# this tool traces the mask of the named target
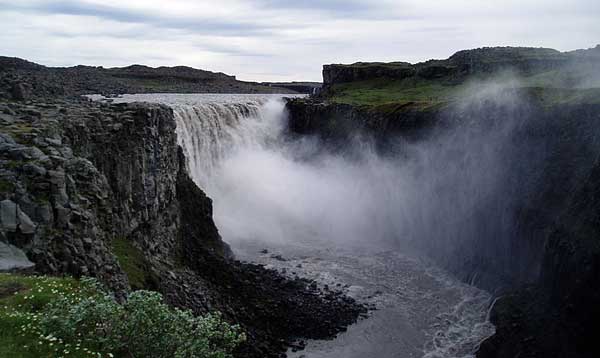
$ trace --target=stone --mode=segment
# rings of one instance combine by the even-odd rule
[[[33,267],[34,265],[27,257],[23,251],[16,247],[7,243],[0,241],[0,271],[6,271],[23,269],[27,269]]]
[[[53,214],[50,206],[49,203],[45,203],[40,205],[36,208],[36,216],[40,221],[44,223],[48,223],[52,221],[53,217]]]
[[[38,160],[40,160],[47,156],[45,154],[45,153],[38,148],[36,147],[27,147],[25,150],[25,151],[31,159]]]
[[[36,231],[36,226],[30,218],[20,208],[17,204],[10,200],[7,199],[0,202],[0,230],[12,232],[18,231],[24,234],[32,234]]]
[[[35,109],[31,108],[27,108],[24,112],[28,115],[34,117],[41,118],[42,115],[41,112]]]
[[[56,226],[60,228],[67,228],[69,225],[69,223],[71,216],[72,211],[71,210],[60,205],[56,205],[55,210],[56,215],[55,220]]]
[[[51,184],[51,194],[53,198],[55,203],[59,205],[65,205],[68,201],[68,196],[66,190],[66,183],[65,174],[63,171],[53,170],[49,170],[48,173],[49,180]]]
[[[32,159],[25,149],[27,148],[25,147],[17,144],[17,145],[12,146],[7,150],[6,151],[9,158],[13,160],[28,160]]]
[[[47,172],[48,171],[44,168],[35,164],[30,163],[26,163],[28,164],[23,165],[23,171],[27,174],[39,176],[45,176]]]
[[[7,199],[0,202],[0,230],[12,232],[16,231],[17,225],[17,204]]]
[[[60,146],[62,145],[62,141],[59,137],[58,139],[52,138],[44,138],[45,141],[51,145],[56,146]]]
[[[16,143],[13,138],[9,135],[4,133],[0,133],[0,143],[15,144],[17,144]]]
[[[9,124],[9,125],[14,123],[15,121],[15,120],[14,116],[2,113],[0,113],[0,123]]]
[[[3,107],[2,109],[2,113],[14,116],[15,114],[16,116],[16,112],[12,109],[8,107]]]
[[[31,87],[29,84],[23,83],[14,83],[11,92],[12,98],[18,101],[23,101],[29,99],[31,95]]]
[[[73,153],[71,148],[69,147],[61,147],[58,149],[62,156],[67,159],[72,159],[73,157]]]

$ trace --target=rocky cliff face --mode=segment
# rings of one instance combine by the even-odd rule
[[[118,291],[127,288],[127,278],[114,256],[111,247],[114,238],[126,239],[145,253],[149,260],[166,263],[172,267],[183,247],[180,240],[186,232],[195,234],[196,244],[205,245],[218,254],[224,254],[224,247],[214,225],[202,225],[202,232],[190,227],[190,219],[182,226],[182,214],[189,211],[178,199],[178,187],[184,186],[189,179],[177,153],[175,126],[170,108],[145,105],[126,105],[109,107],[81,101],[52,104],[37,103],[29,105],[10,103],[3,107],[4,130],[2,148],[3,161],[2,181],[7,190],[2,192],[2,208],[7,214],[1,224],[6,241],[22,249],[42,272],[98,276]],[[186,197],[204,208],[203,217],[211,216],[210,200],[199,189],[195,191],[186,190]]]
[[[414,139],[424,135],[439,121],[438,108],[432,108],[425,110],[411,104],[393,104],[378,106],[356,106],[345,104],[324,102],[317,100],[297,98],[288,100],[286,107],[289,113],[289,128],[292,133],[303,135],[316,135],[331,146],[335,146],[348,140],[357,135],[363,135],[375,138],[379,144],[385,145],[387,139],[397,136]]]
[[[594,167],[587,177],[574,187],[562,213],[551,227],[545,246],[541,276],[535,285],[517,290],[499,298],[493,308],[490,319],[497,327],[496,334],[483,342],[476,357],[487,358],[529,357],[598,357],[600,350],[595,341],[595,334],[597,323],[600,319],[600,295],[597,288],[600,284],[600,243],[598,237],[600,226],[598,219],[600,211],[600,165],[596,159]]]

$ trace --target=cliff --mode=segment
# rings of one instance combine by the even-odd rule
[[[249,339],[236,354],[241,357],[278,357],[295,338],[329,338],[358,318],[365,308],[338,293],[321,291],[311,288],[311,282],[301,279],[286,279],[274,271],[233,260],[227,244],[222,241],[212,218],[212,202],[188,175],[182,150],[178,146],[172,109],[162,105],[140,104],[109,105],[61,96],[52,100],[34,96],[24,102],[0,97],[0,269],[59,275],[97,277],[122,299],[128,290],[147,289],[160,291],[170,305],[189,309],[198,314],[219,310],[229,322],[241,324]]]
[[[497,327],[497,333],[482,344],[476,356],[485,358],[526,357],[594,357],[600,354],[591,333],[600,316],[599,276],[598,205],[598,171],[600,103],[598,58],[600,48],[563,53],[548,49],[490,48],[458,52],[447,60],[434,60],[414,65],[403,63],[364,63],[323,66],[324,92],[310,100],[296,99],[288,101],[290,135],[313,135],[335,150],[344,151],[357,146],[356,138],[374,142],[378,151],[385,156],[402,156],[411,145],[434,143],[445,137],[458,143],[482,141],[481,151],[497,151],[501,189],[479,205],[471,216],[462,221],[465,230],[447,231],[444,236],[456,243],[449,247],[423,237],[412,244],[467,281],[495,292],[498,297],[491,310],[491,320]],[[452,158],[477,157],[479,153],[461,152],[460,145],[448,147]],[[498,92],[498,83],[502,84],[508,69],[513,81]],[[472,87],[472,81],[489,84]],[[501,123],[517,123],[507,127]]]
[[[182,226],[183,204],[177,197],[177,187],[186,185],[189,180],[182,162],[178,158],[174,122],[169,108],[158,106],[134,105],[107,107],[81,101],[27,105],[8,103],[3,108],[4,114],[2,179],[4,186],[11,189],[2,191],[3,206],[15,207],[23,213],[22,218],[17,218],[17,227],[3,226],[7,241],[22,248],[35,264],[38,271],[51,274],[65,273],[100,277],[115,289],[122,290],[128,286],[127,278],[112,252],[113,239],[125,240],[157,262],[169,262],[184,249],[178,240],[182,233],[199,231]],[[208,223],[199,221],[197,225],[206,228],[199,238],[199,243],[222,255],[226,250],[210,217],[210,200],[200,191],[188,191],[186,197],[209,209],[200,218],[208,216]],[[29,223],[25,229],[19,221]],[[135,282],[144,285],[150,282]]]
[[[499,298],[492,309],[490,318],[497,328],[496,334],[483,342],[476,357],[488,358],[523,357],[597,357],[600,352],[596,343],[594,334],[600,315],[600,295],[597,289],[600,284],[600,243],[597,239],[599,228],[598,215],[600,208],[600,167],[596,157],[594,166],[588,176],[574,187],[560,215],[551,227],[545,243],[541,275],[534,285],[519,289]]]
[[[572,89],[592,86],[597,88],[598,78],[595,74],[600,73],[600,45],[594,48],[569,52],[560,52],[552,49],[538,48],[503,47],[484,48],[460,51],[445,60],[434,60],[413,64],[403,62],[377,63],[332,64],[323,66],[323,88],[319,97],[335,102],[356,105],[377,105],[401,101],[405,102],[410,101],[426,105],[450,102],[478,81],[493,80],[502,80],[507,81],[519,79],[524,87],[533,87],[549,89]]]

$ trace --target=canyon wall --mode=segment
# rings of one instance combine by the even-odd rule
[[[226,247],[221,241],[211,217],[211,202],[201,191],[185,190],[186,195],[177,194],[190,181],[185,170],[185,163],[178,156],[174,122],[170,108],[160,106],[128,105],[110,107],[82,102],[30,106],[12,103],[4,107],[4,119],[11,122],[6,128],[2,151],[4,160],[2,181],[13,190],[2,193],[4,206],[16,206],[16,210],[23,213],[22,218],[18,218],[16,227],[2,226],[8,241],[24,250],[35,264],[38,271],[52,274],[65,273],[98,276],[118,291],[126,288],[128,283],[122,269],[115,259],[112,246],[115,238],[131,244],[133,250],[140,250],[145,253],[146,259],[160,264],[146,267],[174,267],[176,258],[184,252],[183,248],[191,242],[202,245],[220,255],[225,253]],[[187,214],[189,207],[181,198],[195,202],[198,208],[205,208],[195,221],[182,221],[182,216]],[[155,272],[147,275],[146,279],[161,272]],[[185,238],[190,232],[196,235]],[[27,227],[18,223],[27,222]]]
[[[410,159],[406,147],[430,148],[442,145],[442,150],[432,152],[444,155],[446,143],[438,138],[448,136],[459,145],[447,147],[453,151],[453,165],[460,166],[467,162],[463,158],[475,157],[488,150],[499,151],[494,163],[481,162],[483,170],[498,169],[498,189],[477,201],[476,210],[467,216],[453,220],[469,230],[456,230],[451,226],[432,236],[428,230],[419,231],[419,237],[411,243],[427,255],[465,280],[496,293],[499,297],[491,312],[491,318],[497,327],[497,334],[482,344],[478,357],[593,357],[598,350],[590,345],[594,322],[600,317],[597,308],[600,301],[595,289],[599,284],[599,242],[595,233],[600,226],[598,222],[598,156],[600,152],[600,106],[595,104],[547,105],[528,95],[527,91],[516,91],[507,103],[487,101],[458,106],[449,104],[424,110],[412,105],[355,106],[324,101],[296,99],[288,101],[290,134],[296,136],[315,136],[334,150],[343,151],[356,146],[356,138],[367,138],[375,143],[381,155]],[[477,186],[468,188],[451,177],[443,177],[454,185],[444,189],[466,192],[475,197],[480,190]],[[434,214],[429,225],[446,227]],[[478,177],[478,168],[464,167],[471,172],[464,177]],[[456,216],[460,215],[460,203],[456,201]],[[442,243],[449,238],[454,244],[449,246]],[[475,141],[476,146],[470,147],[465,143]],[[512,98],[520,98],[522,102],[513,102]],[[507,127],[501,123],[515,123]]]

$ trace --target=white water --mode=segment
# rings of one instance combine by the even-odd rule
[[[415,201],[439,201],[436,185],[423,192],[414,191],[422,186],[414,166],[408,166],[400,160],[380,158],[366,142],[357,142],[350,157],[318,152],[319,146],[315,138],[289,139],[285,136],[286,112],[279,96],[249,95],[140,95],[124,97],[123,101],[140,100],[167,103],[173,107],[177,124],[178,139],[185,152],[190,173],[195,181],[214,200],[214,218],[224,240],[230,243],[240,258],[257,261],[287,272],[310,277],[331,287],[344,287],[347,293],[364,302],[375,304],[377,308],[369,319],[363,320],[332,341],[310,342],[305,351],[288,353],[290,357],[428,357],[470,357],[481,340],[493,333],[493,327],[486,321],[490,297],[486,292],[465,284],[408,251],[401,237],[419,232],[440,230],[434,220],[454,208],[444,207],[442,211],[429,211],[416,215],[410,211],[422,210]],[[275,260],[270,252],[282,254],[288,261]],[[258,254],[261,248],[269,248],[270,254]],[[466,210],[471,210],[469,201]]]

